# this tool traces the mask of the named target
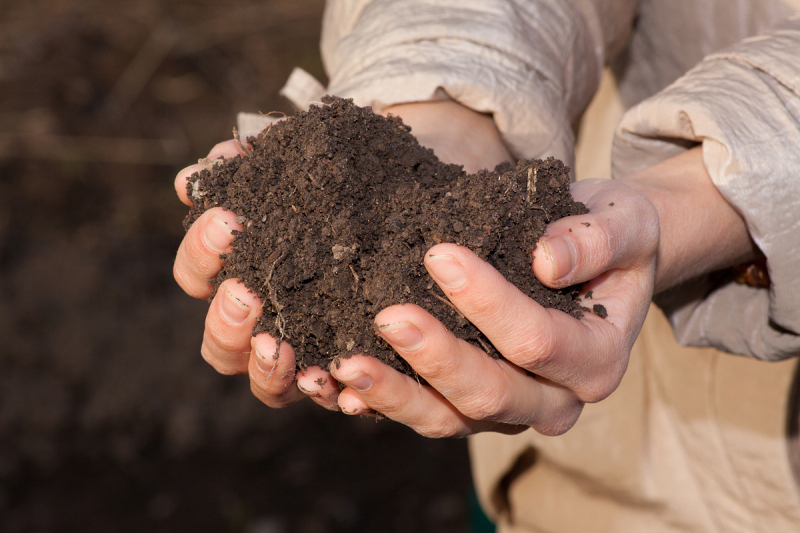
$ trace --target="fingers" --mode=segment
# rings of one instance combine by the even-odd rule
[[[262,311],[261,302],[245,286],[234,279],[229,279],[222,283],[209,308],[201,353],[205,360],[220,373],[228,375],[249,373],[252,393],[266,405],[277,408],[287,406],[309,395],[318,403],[329,409],[338,410],[336,402],[338,389],[328,373],[318,368],[310,369],[302,378],[305,386],[295,385],[295,356],[293,348],[284,341],[278,353],[275,340],[267,334],[252,335],[253,328]]]
[[[621,328],[629,315],[624,305],[615,305],[614,311],[620,311],[614,324],[589,313],[580,321],[558,310],[545,309],[503,278],[501,274],[466,248],[451,244],[441,244],[431,248],[425,258],[425,265],[431,275],[452,302],[476,327],[482,331],[504,357],[514,364],[574,391],[578,399],[585,402],[599,401],[615,389],[627,365],[627,358],[618,355],[622,343]]]
[[[295,386],[295,360],[293,348],[286,342],[282,342],[280,351],[278,351],[275,339],[266,334],[260,334],[251,338],[251,350],[248,368],[252,394],[269,407],[278,408],[285,407],[298,401],[306,396]]]
[[[659,232],[658,216],[654,206],[645,196],[626,186],[612,180],[586,180],[573,184],[571,191],[576,200],[583,201],[590,210],[589,214],[564,218],[548,224],[547,235],[541,238],[534,254],[533,269],[536,276],[543,284],[556,288],[561,288],[590,280],[609,270],[623,268],[630,270],[650,269],[655,258],[654,251],[658,246]]]
[[[188,206],[193,205],[188,195],[186,187],[189,177],[199,170],[199,165],[193,164],[179,171],[174,181],[174,186],[179,199],[183,203]]]
[[[361,414],[349,410],[351,405],[361,402],[373,409],[396,421],[407,425],[422,435],[431,438],[438,438],[467,435],[488,427],[478,428],[479,423],[471,420],[461,414],[439,394],[429,387],[423,387],[415,380],[398,372],[370,357],[356,356],[341,361],[338,369],[333,369],[334,376],[349,385],[340,395],[340,403],[345,414]]]
[[[274,338],[264,334],[252,337],[252,330],[261,313],[261,302],[236,280],[230,279],[222,283],[209,309],[201,352],[205,360],[222,374],[249,374],[252,393],[266,405],[277,408],[288,406],[306,396],[295,385],[295,361],[293,348],[284,342],[278,352]],[[174,278],[188,294],[200,298],[208,298],[213,290],[208,280],[219,272],[222,262],[219,255],[230,251],[229,243],[233,240],[232,229],[241,230],[241,225],[235,222],[236,215],[220,208],[212,208],[196,220],[180,245],[174,266]],[[246,155],[236,139],[217,144],[208,155],[209,160]],[[185,188],[188,178],[200,169],[198,165],[192,165],[178,172],[175,181],[176,192],[183,203],[192,205]]]
[[[496,421],[507,424],[530,426],[545,434],[561,433],[573,424],[583,405],[571,391],[536,378],[527,372],[503,359],[493,359],[476,346],[457,338],[430,314],[416,306],[405,305],[387,308],[376,317],[379,332],[411,366],[456,407],[458,411],[473,420]]]
[[[256,296],[249,292],[245,286],[234,279],[229,279],[222,283],[210,306],[206,319],[205,329],[201,352],[203,358],[219,372],[226,375],[243,374],[248,372],[251,349],[251,339],[253,328],[262,311],[261,303]]]
[[[339,410],[338,402],[339,392],[338,384],[333,378],[329,372],[324,370],[319,367],[310,367],[304,372],[299,372],[297,378],[297,388],[303,393],[309,396],[316,403],[330,410],[335,411]]]
[[[355,357],[339,361],[332,369],[333,377],[349,386],[339,397],[339,405],[346,414],[360,414],[368,407],[411,427],[421,434],[429,437],[458,436],[489,430],[515,433],[530,426],[545,434],[561,434],[573,425],[581,411],[582,403],[569,390],[541,378],[537,378],[502,360],[495,360],[473,345],[457,338],[427,312],[413,304],[385,308],[376,318],[380,333],[433,388],[420,386],[419,382],[396,372],[371,357]]]
[[[208,280],[217,274],[222,264],[219,255],[228,251],[233,237],[230,233],[231,229],[241,230],[242,226],[235,222],[236,215],[217,207],[209,210],[196,220],[181,243],[173,269],[174,276],[179,285],[190,295],[199,298],[208,298],[212,292]],[[216,144],[209,153],[208,158],[231,157],[245,154],[235,139]],[[186,191],[186,184],[189,177],[200,169],[197,165],[192,165],[180,171],[175,179],[176,192],[183,203],[192,205]]]
[[[212,208],[199,217],[189,229],[179,247],[173,269],[174,277],[183,290],[192,297],[206,299],[211,295],[212,287],[209,282],[219,271],[222,265],[222,261],[219,256],[230,251],[229,243],[233,240],[232,229],[241,230],[242,226],[236,222],[236,215],[221,208]]]
[[[493,431],[514,435],[532,426],[546,434],[560,434],[567,430],[577,418],[580,411],[580,403],[573,402],[574,409],[569,422],[563,423],[568,417],[555,418],[548,415],[556,411],[548,402],[568,395],[541,387],[544,402],[540,405],[530,405],[520,402],[519,411],[508,420],[504,420],[503,414],[481,406],[476,400],[462,404],[443,395],[437,389],[445,381],[441,378],[434,387],[422,386],[419,381],[402,374],[373,358],[364,356],[355,356],[339,362],[339,366],[331,369],[335,377],[348,385],[339,395],[339,404],[345,414],[362,414],[374,410],[396,421],[407,425],[422,435],[430,438],[459,437],[485,431]],[[490,379],[481,385],[480,390],[472,390],[478,396],[490,386]],[[469,388],[467,383],[459,385],[457,378],[449,384],[454,388]],[[519,392],[524,397],[523,390],[508,391],[509,398]],[[459,378],[469,373],[461,373]]]
[[[361,413],[370,407],[429,436],[460,435],[489,429],[511,431],[530,426],[547,435],[565,432],[577,419],[585,402],[598,402],[616,389],[626,368],[631,345],[642,324],[652,294],[653,272],[660,229],[654,207],[645,197],[620,183],[593,181],[575,185],[574,196],[588,205],[591,214],[563,219],[549,225],[533,264],[536,275],[549,285],[561,287],[588,280],[596,299],[608,308],[608,320],[589,313],[580,320],[561,312],[541,307],[508,282],[496,270],[465,248],[451,244],[437,245],[426,254],[425,267],[456,307],[487,336],[506,359],[492,360],[478,348],[456,338],[424,310],[414,305],[393,306],[381,312],[376,319],[380,333],[431,387],[424,387],[369,357],[352,357],[332,370],[334,376],[349,387],[339,395],[339,405],[348,413]]]
[[[176,177],[174,183],[177,195],[182,202],[187,205],[193,205],[187,194],[186,187],[187,181],[190,176],[199,170],[199,165],[193,164],[181,170]],[[237,155],[246,155],[236,141],[232,140],[221,142],[214,146],[208,154],[207,158],[213,160],[213,159],[233,157]]]

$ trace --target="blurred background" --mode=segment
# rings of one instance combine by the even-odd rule
[[[186,297],[171,278],[172,261],[183,233],[181,222],[187,210],[174,194],[173,176],[230,135],[236,111],[292,111],[291,105],[277,94],[294,66],[301,67],[325,82],[318,46],[323,0],[198,1],[0,0],[0,532],[193,531],[276,533],[470,531],[470,481],[465,441],[426,441],[401,425],[329,413],[307,401],[282,411],[270,410],[251,397],[247,377],[228,378],[217,375],[198,355],[207,303]]]

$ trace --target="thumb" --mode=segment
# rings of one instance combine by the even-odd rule
[[[610,180],[587,180],[573,185],[571,192],[576,199],[584,202],[591,211],[587,214],[563,218],[548,225],[547,232],[540,240],[534,253],[533,266],[534,273],[543,284],[555,288],[561,288],[591,280],[612,269],[634,269],[651,265],[655,258],[659,237],[658,217],[654,206],[644,195],[618,182]]]

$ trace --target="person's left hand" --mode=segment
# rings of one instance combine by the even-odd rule
[[[549,436],[564,433],[576,422],[585,403],[603,400],[616,389],[626,369],[630,350],[641,328],[652,296],[659,236],[659,220],[654,206],[644,195],[618,181],[590,180],[572,184],[573,197],[589,206],[590,214],[565,218],[552,223],[534,253],[533,272],[546,286],[562,287],[585,282],[583,305],[603,304],[608,313],[607,319],[588,312],[579,320],[559,311],[543,308],[504,279],[495,269],[465,248],[452,244],[439,244],[430,249],[425,258],[427,270],[455,306],[488,337],[504,358],[492,359],[482,349],[457,338],[425,310],[413,304],[392,306],[380,312],[374,319],[379,332],[430,386],[420,386],[417,380],[399,373],[369,356],[357,356],[338,360],[331,368],[332,376],[349,387],[339,394],[338,405],[347,414],[379,413],[404,424],[427,437],[463,436],[482,431],[517,433],[531,427]]]
[[[310,367],[304,371],[297,371],[293,348],[286,342],[282,342],[278,360],[273,359],[278,350],[276,340],[266,333],[252,335],[253,328],[261,313],[262,305],[258,298],[236,279],[228,279],[223,282],[212,301],[206,317],[201,354],[206,361],[222,374],[249,374],[252,392],[260,401],[273,408],[286,407],[308,396],[315,402],[330,410],[338,410],[337,398],[339,391],[328,372],[318,367]],[[190,227],[179,247],[174,264],[174,278],[188,295],[206,300],[213,293],[209,280],[218,274],[222,265],[220,253],[230,252],[230,244],[234,237],[230,230],[241,230],[234,213],[217,207],[204,212]],[[244,146],[234,139],[216,145],[208,155],[208,159],[226,158],[246,155]],[[187,178],[199,170],[199,165],[192,165],[179,172],[175,179],[176,192],[183,203],[190,206],[192,202],[187,193]]]

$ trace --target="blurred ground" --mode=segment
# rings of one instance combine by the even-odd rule
[[[280,412],[268,409],[252,398],[246,378],[220,377],[198,356],[206,304],[186,297],[172,280],[171,264],[182,235],[181,221],[186,211],[172,191],[174,173],[230,136],[236,111],[292,111],[277,92],[295,65],[325,80],[317,47],[323,0],[191,1],[10,0],[0,3],[0,531],[221,531],[261,533],[468,531],[470,478],[464,441],[427,441],[396,424],[333,414],[305,402]]]

